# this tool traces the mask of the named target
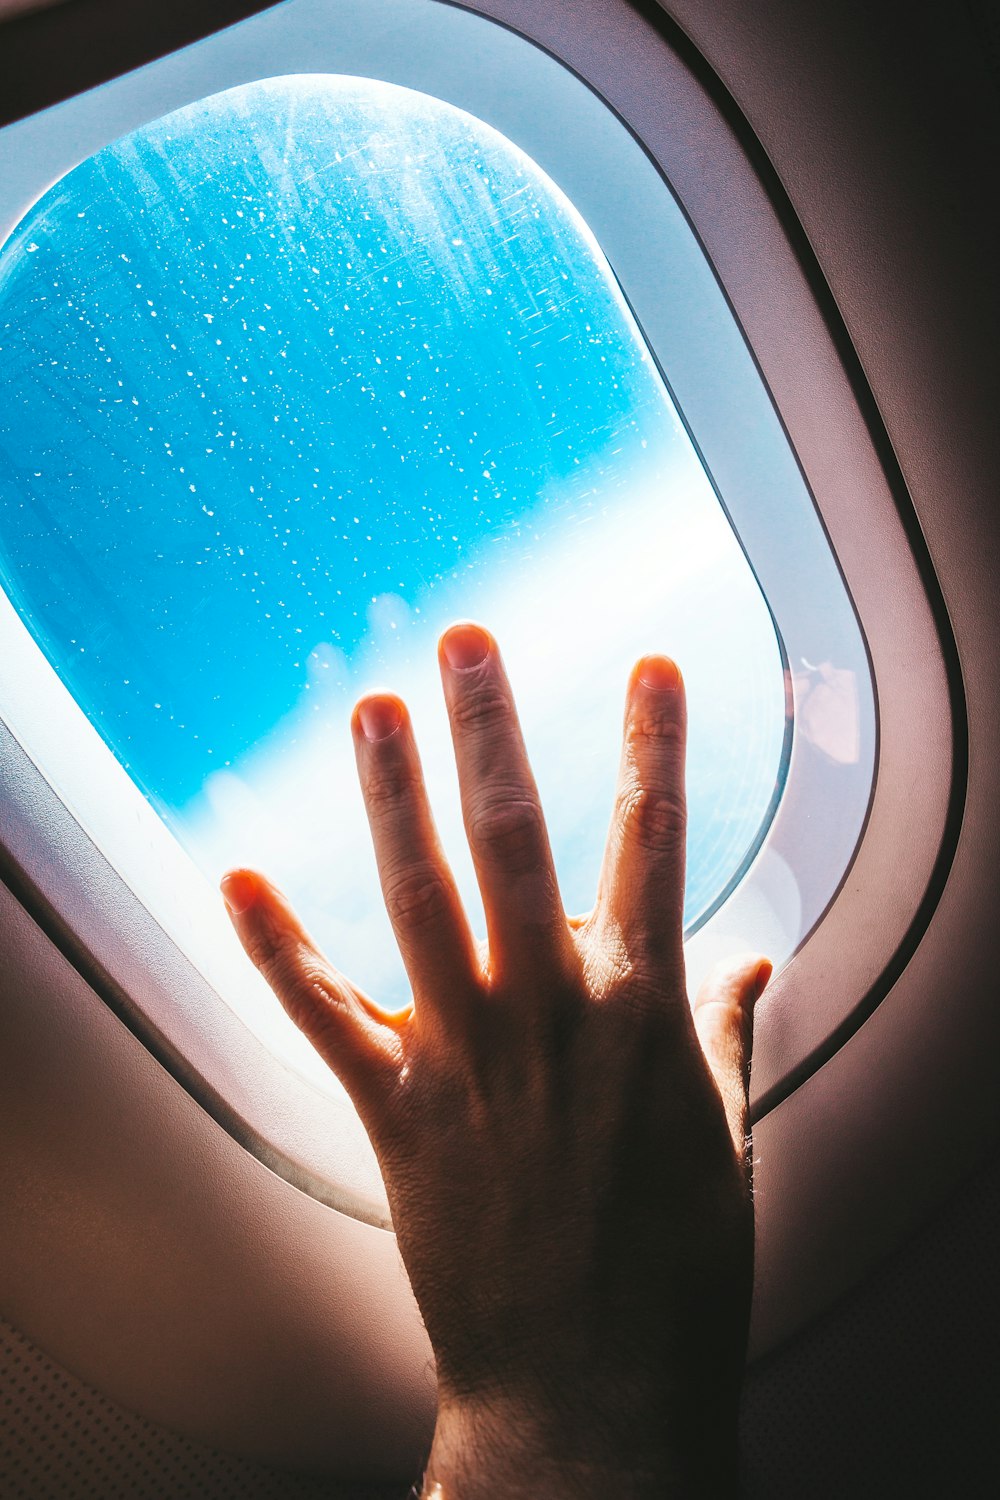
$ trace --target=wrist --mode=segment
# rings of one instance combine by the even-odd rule
[[[422,1493],[425,1500],[547,1500],[703,1500],[729,1500],[737,1494],[736,1420],[699,1424],[699,1432],[672,1433],[669,1420],[614,1418],[588,1404],[577,1411],[556,1410],[533,1399],[498,1396],[487,1399],[444,1401],[440,1408]]]
[[[423,1500],[530,1500],[604,1500],[611,1495],[620,1500],[669,1500],[675,1494],[659,1464],[650,1472],[631,1463],[629,1454],[598,1455],[590,1433],[574,1434],[564,1427],[556,1438],[549,1423],[538,1424],[521,1408],[499,1403],[491,1409],[451,1411],[439,1414],[422,1493]]]

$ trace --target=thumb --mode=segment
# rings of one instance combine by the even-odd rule
[[[766,986],[772,971],[771,961],[756,954],[747,954],[722,961],[713,968],[700,987],[693,1008],[694,1026],[722,1100],[736,1151],[742,1160],[745,1153],[754,1005]]]

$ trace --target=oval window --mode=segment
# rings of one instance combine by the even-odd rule
[[[575,208],[528,156],[490,126],[424,93],[362,78],[302,74],[243,85],[172,113],[101,150],[58,182],[23,219],[0,253],[0,337],[8,395],[0,422],[0,582],[55,670],[174,835],[212,879],[234,861],[257,862],[285,887],[334,961],[387,1005],[406,1002],[405,978],[384,916],[353,767],[347,716],[361,690],[390,685],[410,702],[441,832],[476,921],[481,911],[464,842],[434,652],[436,634],[456,616],[480,617],[497,634],[508,664],[548,819],[567,908],[591,905],[613,794],[626,671],[642,651],[665,650],[681,661],[690,694],[688,930],[723,900],[760,843],[779,796],[789,739],[782,654],[766,601],[605,256]]]

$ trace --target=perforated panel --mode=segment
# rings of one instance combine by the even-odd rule
[[[1000,1389],[1000,1281],[995,1273],[1000,1235],[1000,1167],[995,1163],[967,1184],[918,1235],[860,1288],[791,1343],[751,1369],[746,1385],[741,1434],[743,1500],[886,1500],[887,1496],[973,1500],[995,1494],[996,1395]],[[0,1320],[0,1493],[4,1500],[125,1500],[404,1500],[399,1488],[378,1490],[287,1475],[188,1441],[115,1406],[54,1363],[18,1332]]]
[[[7,1500],[196,1500],[402,1500],[399,1489],[375,1489],[358,1485],[340,1485],[280,1472],[197,1444],[155,1425],[107,1400],[56,1364],[11,1325],[0,1320],[0,1494]]]
[[[742,1500],[975,1500],[997,1493],[997,1415],[1000,1392],[1000,1280],[996,1274],[1000,1236],[1000,1165],[995,1161],[961,1189],[947,1206],[860,1287],[786,1346],[751,1368],[745,1385],[741,1428]]]

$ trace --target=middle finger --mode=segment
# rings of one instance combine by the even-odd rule
[[[478,625],[464,623],[451,627],[442,638],[440,656],[443,683],[455,750],[464,821],[486,915],[491,973],[500,983],[519,974],[569,974],[573,950],[535,780],[530,769],[510,686],[494,639]]]

